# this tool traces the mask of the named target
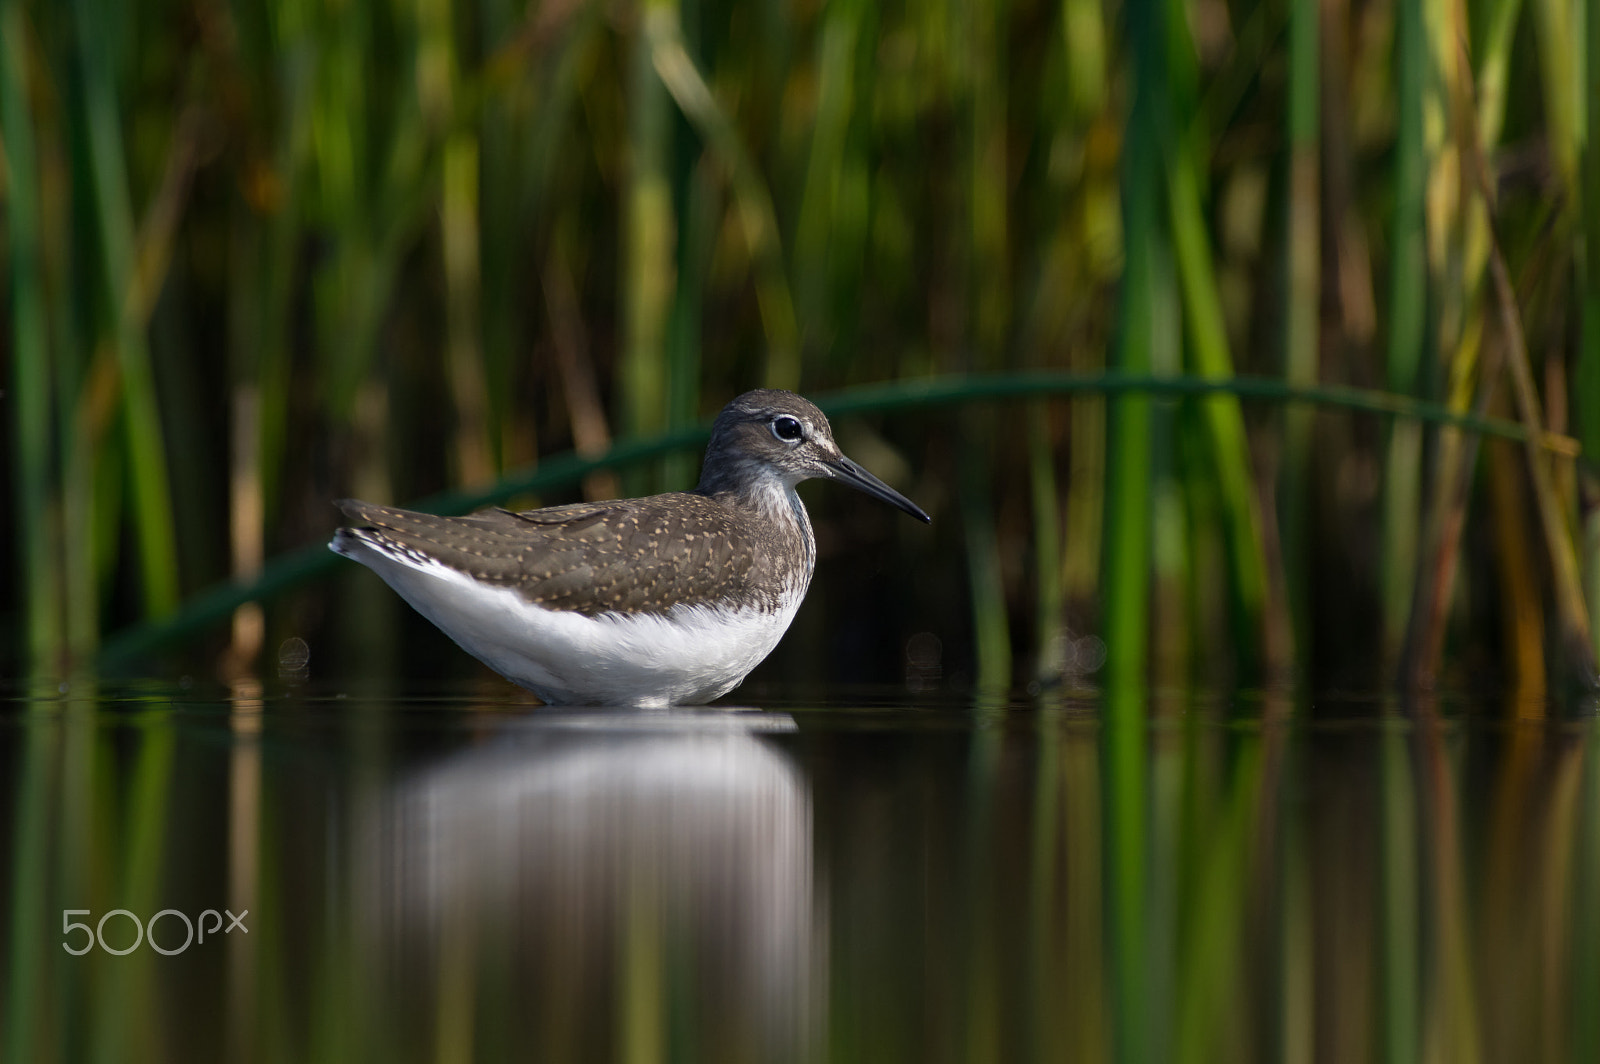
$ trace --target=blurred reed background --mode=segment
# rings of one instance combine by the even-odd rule
[[[828,558],[797,631],[764,676],[791,678],[899,679],[898,668],[990,689],[1074,677],[1084,635],[1103,636],[1110,676],[1197,683],[1288,679],[1359,686],[1504,680],[1527,692],[1593,675],[1600,534],[1588,461],[1600,448],[1600,19],[1580,0],[1375,0],[878,4],[413,0],[408,2],[0,0],[5,282],[4,572],[0,651],[8,673],[64,674],[92,664],[109,636],[169,620],[219,581],[249,581],[276,557],[326,539],[337,494],[403,503],[448,487],[482,490],[553,455],[668,435],[691,446],[625,466],[574,466],[590,496],[689,486],[696,470],[692,427],[745,387],[779,385],[847,402],[851,385],[887,383],[838,424],[847,450],[922,501],[937,519],[930,532],[822,490],[810,494]],[[396,662],[402,606],[376,580],[342,580],[336,601],[303,590],[190,643],[187,654],[248,671],[292,634],[344,661]],[[551,484],[515,504],[562,502],[580,488]]]

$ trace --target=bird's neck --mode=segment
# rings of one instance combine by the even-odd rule
[[[815,563],[816,547],[813,529],[806,509],[792,484],[769,471],[747,476],[716,475],[716,470],[708,470],[694,491],[730,507],[748,512],[777,531],[782,538],[797,537],[803,547],[801,569],[804,582],[808,582]]]

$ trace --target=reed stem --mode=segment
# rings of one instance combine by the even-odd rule
[[[57,465],[50,417],[53,403],[39,216],[38,160],[26,82],[31,68],[27,46],[32,34],[19,0],[6,0],[0,9],[0,128],[4,141],[11,319],[13,403],[12,442],[18,460],[13,518],[18,539],[25,647],[29,667],[47,675],[61,672],[67,656],[60,578],[63,563],[60,550],[59,503],[52,507],[52,488]]]
[[[137,538],[145,613],[156,617],[176,610],[179,596],[177,548],[165,443],[145,329],[148,306],[137,297],[136,224],[129,193],[119,103],[113,78],[114,68],[104,37],[95,30],[99,15],[94,0],[74,0],[73,7],[79,34],[79,68],[95,211],[99,222],[101,282],[110,317],[107,338],[116,354],[122,425],[127,444],[127,472]]]

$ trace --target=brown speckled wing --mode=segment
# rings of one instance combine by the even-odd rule
[[[638,499],[568,505],[521,513],[492,509],[461,517],[437,516],[349,500],[338,502],[347,516],[404,553],[422,554],[492,585],[514,588],[529,601],[552,609],[573,611],[589,616],[607,613],[660,613],[676,605],[722,601],[768,609],[776,608],[780,587],[759,577],[754,538],[747,532],[747,516],[704,496],[679,493]]]

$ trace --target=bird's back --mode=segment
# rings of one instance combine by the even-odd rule
[[[785,562],[796,555],[775,548],[772,529],[743,509],[694,493],[671,493],[635,499],[565,505],[517,513],[497,508],[465,516],[439,516],[351,500],[340,500],[340,508],[359,525],[339,534],[359,538],[364,546],[419,565],[442,565],[494,587],[512,589],[532,604],[591,617],[607,613],[663,613],[675,606],[719,603],[738,608],[776,609],[786,590],[808,582],[809,573],[797,573]]]

